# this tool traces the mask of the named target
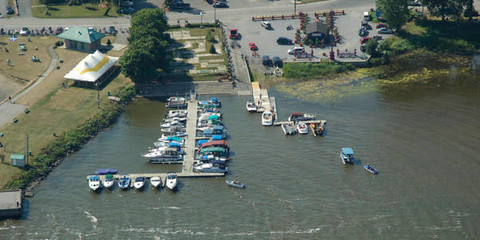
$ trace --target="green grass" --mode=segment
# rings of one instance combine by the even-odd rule
[[[120,15],[117,12],[117,8],[112,5],[108,8],[104,8],[97,4],[86,3],[82,5],[75,5],[69,6],[65,4],[55,4],[49,5],[48,16],[47,13],[46,6],[41,4],[38,0],[34,0],[32,4],[32,13],[34,17],[41,18],[91,18],[112,17],[116,17]]]
[[[327,75],[345,72],[350,70],[354,70],[356,68],[352,65],[348,64],[324,63],[285,63],[284,68],[285,78],[308,79],[316,79],[321,78]]]

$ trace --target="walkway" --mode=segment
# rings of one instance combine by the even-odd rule
[[[185,148],[184,150],[186,154],[184,155],[183,168],[183,173],[193,173],[193,169],[195,150],[195,144],[197,124],[197,107],[196,94],[192,94],[190,100],[188,101],[187,116],[187,122],[186,127],[188,136],[186,137],[185,144]]]

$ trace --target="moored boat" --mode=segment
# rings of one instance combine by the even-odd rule
[[[166,107],[169,108],[185,108],[187,106],[187,102],[185,98],[183,97],[171,97],[167,99]]]
[[[227,173],[228,171],[228,169],[223,161],[215,161],[212,163],[204,163],[194,167],[193,170],[195,172],[215,173]]]
[[[134,181],[134,187],[136,190],[140,190],[144,187],[145,183],[145,177],[141,176],[143,177],[136,177]]]
[[[301,122],[297,124],[297,130],[299,134],[308,134],[308,128],[306,124],[302,122]]]
[[[123,190],[127,190],[130,186],[131,179],[127,175],[123,175],[125,176],[120,177],[118,184],[119,187]]]
[[[159,177],[152,177],[150,180],[151,186],[155,188],[159,188],[161,186],[162,182],[161,178]]]
[[[368,172],[372,174],[378,174],[378,170],[374,167],[369,164],[365,165],[364,164],[364,169]]]
[[[113,186],[115,182],[115,180],[112,174],[107,174],[104,181],[103,182],[104,187],[108,189],[112,187],[113,187]]]
[[[153,151],[154,152],[149,152],[143,155],[142,156],[148,159],[152,163],[164,163],[175,162],[179,162],[183,161],[183,155],[178,150],[178,148],[169,147],[161,150]]]
[[[99,169],[94,173],[97,175],[115,174],[119,171],[115,169]]]
[[[323,135],[325,131],[325,127],[326,121],[323,120],[319,123],[310,123],[310,127],[311,131],[314,136],[321,136]]]
[[[96,191],[100,189],[101,185],[100,187],[100,179],[99,177],[95,175],[96,176],[89,176],[88,179],[89,187],[92,191]]]
[[[283,131],[285,135],[293,135],[297,133],[295,132],[297,132],[294,124],[292,123],[285,123],[287,124],[282,124],[281,126]]]
[[[177,176],[175,172],[169,172],[166,178],[166,186],[171,190],[176,190],[177,186]]]
[[[308,121],[313,120],[317,117],[315,116],[317,115],[304,113],[296,112],[294,113],[293,113],[288,117],[288,121]]]
[[[273,125],[274,118],[273,113],[268,110],[262,113],[262,125],[267,126],[269,126]]]
[[[237,180],[227,180],[225,181],[227,185],[237,188],[245,188],[246,186],[245,184]]]
[[[353,159],[354,152],[352,148],[342,148],[342,150],[340,154],[340,157],[343,163],[346,164],[353,164],[354,158]]]
[[[167,119],[176,118],[184,118],[186,117],[188,112],[186,111],[188,110],[169,110],[167,114],[166,113],[166,117]]]
[[[256,106],[255,102],[251,101],[247,101],[246,106],[246,110],[249,112],[257,112],[257,104]]]

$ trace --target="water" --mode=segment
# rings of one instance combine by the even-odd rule
[[[181,185],[177,194],[165,189],[158,191],[147,189],[143,192],[114,190],[90,193],[85,176],[99,168],[116,168],[126,173],[180,171],[181,166],[151,165],[139,156],[160,136],[159,124],[164,112],[161,101],[142,99],[136,100],[114,126],[100,134],[80,151],[67,159],[35,190],[35,197],[26,201],[26,212],[22,220],[9,220],[0,222],[0,239],[374,239],[473,239],[479,237],[480,206],[478,202],[480,195],[480,149],[480,87],[420,90],[389,96],[373,93],[343,99],[333,104],[328,102],[312,103],[290,99],[271,90],[276,97],[280,116],[284,119],[293,111],[311,112],[328,121],[326,137],[298,136],[285,137],[279,127],[261,127],[259,114],[248,114],[244,109],[246,98],[231,96],[221,96],[226,125],[231,136],[229,140],[233,154],[228,178],[238,178],[247,184],[247,189],[233,189],[224,183],[225,178],[195,179],[180,179]],[[358,163],[353,166],[344,166],[339,159],[339,149],[344,146],[354,147]],[[367,163],[375,165],[381,172],[376,176],[366,174],[361,165]]]

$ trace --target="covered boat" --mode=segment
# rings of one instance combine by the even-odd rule
[[[227,180],[225,181],[227,185],[238,188],[245,188],[246,186],[245,184],[237,180]]]
[[[152,163],[162,163],[179,162],[183,161],[183,155],[179,152],[177,148],[166,148],[161,150],[150,152],[141,156],[145,157]]]
[[[257,112],[257,104],[256,106],[255,102],[251,101],[247,101],[246,106],[246,110],[249,112]]]
[[[121,189],[125,190],[129,188],[130,186],[131,179],[126,175],[124,176],[122,176],[119,180],[118,184]]]
[[[214,107],[216,108],[221,107],[221,102],[216,98],[214,97],[210,100],[206,101],[202,101],[198,102],[198,106],[202,108],[203,107]]]
[[[274,118],[273,113],[268,110],[262,113],[262,125],[267,126],[269,126],[273,125]]]
[[[104,181],[103,182],[104,187],[108,189],[112,187],[113,187],[113,186],[115,182],[114,176],[111,174],[107,174]]]
[[[368,165],[364,165],[364,169],[368,172],[372,174],[378,174],[378,170],[374,167],[369,164]]]
[[[304,113],[296,112],[294,113],[293,113],[288,117],[288,121],[308,121],[313,120],[317,117],[315,116],[317,115]]]
[[[95,174],[99,175],[114,174],[115,174],[119,171],[115,169],[98,169],[95,173]]]
[[[220,160],[227,161],[229,158],[229,150],[223,147],[206,147],[208,148],[203,148],[199,150],[199,154],[197,158],[199,160],[209,160],[216,159],[218,158]]]
[[[343,163],[346,164],[353,164],[354,158],[353,159],[354,152],[352,148],[342,148],[340,155],[340,157]]]
[[[100,178],[97,176],[90,176],[88,179],[89,187],[92,191],[96,191],[100,189]]]
[[[198,152],[200,153],[202,149],[212,147],[219,147],[223,148],[227,150],[227,153],[229,150],[228,141],[224,140],[211,140],[213,141],[209,141],[201,143],[200,148],[199,146]]]

